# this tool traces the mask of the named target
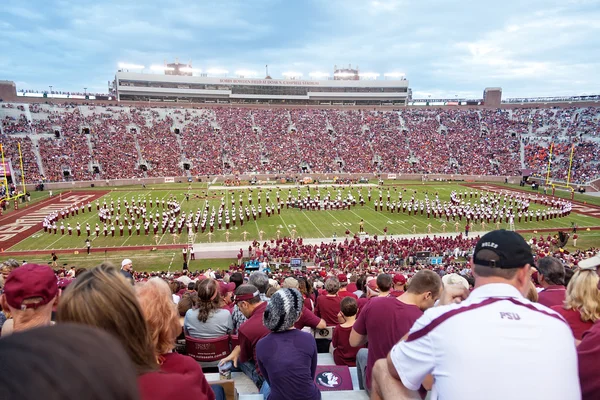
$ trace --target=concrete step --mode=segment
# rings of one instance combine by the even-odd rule
[[[330,391],[326,392],[321,392],[322,400],[368,400],[369,398],[368,394],[364,391]],[[264,400],[264,396],[261,394],[239,394],[239,400]]]

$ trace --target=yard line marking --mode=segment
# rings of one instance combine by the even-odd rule
[[[279,216],[285,226],[288,231],[288,232],[291,236],[291,232],[289,228],[283,219],[280,213]]]
[[[376,230],[384,234],[384,232],[383,231],[372,224],[367,220],[365,220],[364,219],[365,218],[361,218],[360,215],[359,215],[352,210],[349,210],[358,217],[362,219],[365,221],[364,222],[371,226]]]
[[[308,216],[308,212],[304,211],[302,211],[302,213],[313,225],[325,239],[326,236],[323,233]]]

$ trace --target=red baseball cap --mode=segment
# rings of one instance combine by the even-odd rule
[[[234,292],[236,288],[236,287],[235,283],[227,283],[220,281],[219,280],[220,294],[223,296],[230,292]]]
[[[341,283],[347,283],[348,281],[347,275],[345,274],[339,274],[338,276],[337,274],[338,281]]]
[[[372,279],[367,283],[367,287],[373,291],[378,292],[379,292],[379,289],[377,285],[377,279]]]
[[[404,275],[400,274],[395,274],[393,277],[393,283],[396,284],[405,284],[406,282],[406,278]]]
[[[53,300],[58,294],[58,280],[53,270],[48,265],[29,264],[25,264],[12,271],[5,282],[4,291],[7,303],[13,308],[17,309],[36,308],[47,304]],[[40,302],[29,304],[23,304],[24,301],[32,298],[41,298]]]

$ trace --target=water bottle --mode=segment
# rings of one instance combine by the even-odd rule
[[[231,371],[233,367],[233,365],[232,361],[227,361],[227,362],[223,364],[218,366],[220,380],[230,380],[231,378]]]

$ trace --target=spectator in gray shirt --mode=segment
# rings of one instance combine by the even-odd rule
[[[231,333],[233,326],[230,310],[220,308],[220,292],[219,283],[213,279],[205,279],[198,282],[197,288],[198,296],[198,303],[197,308],[190,309],[186,313],[184,321],[184,328],[186,335],[200,339],[212,339]]]

